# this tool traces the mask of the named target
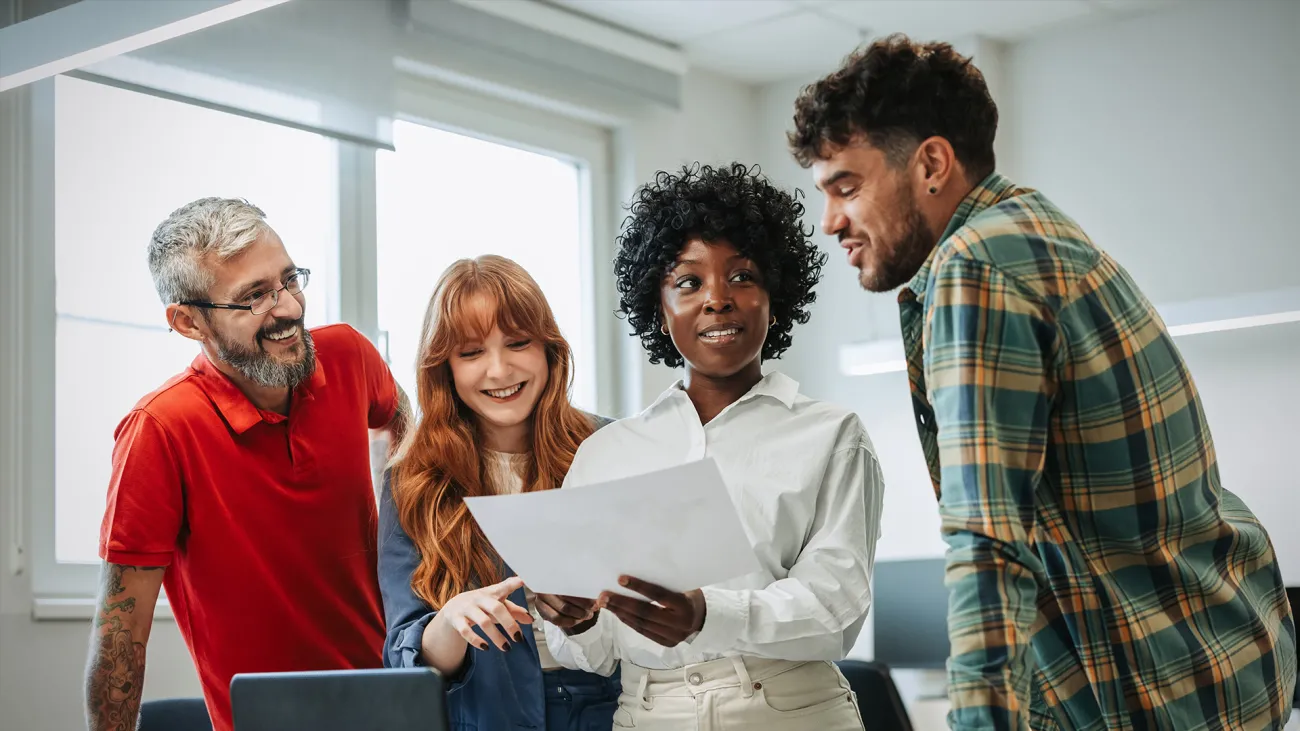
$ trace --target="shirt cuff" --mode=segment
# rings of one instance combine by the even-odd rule
[[[169,567],[173,559],[173,552],[149,552],[127,551],[104,546],[100,551],[100,555],[106,562],[125,566],[150,567]]]
[[[583,632],[575,635],[569,635],[564,630],[549,622],[543,621],[547,646],[555,660],[565,667],[594,673],[600,662],[592,662],[591,655],[599,653],[602,637],[601,619]],[[593,653],[593,648],[599,652]]]
[[[698,652],[717,654],[725,653],[736,645],[737,638],[743,635],[746,628],[748,616],[747,592],[706,587],[701,590],[705,598],[706,614],[704,625],[692,640],[687,643]]]
[[[401,668],[427,667],[422,654],[422,636],[428,624],[437,613],[431,612],[416,620],[400,631],[394,644],[394,650],[392,654],[397,662],[396,667]],[[472,675],[475,666],[474,659],[475,653],[472,649],[465,654],[464,661],[459,670],[454,676],[446,678],[449,693],[459,690],[468,682]]]
[[[410,623],[399,632],[395,641],[392,655],[396,662],[395,667],[401,668],[424,667],[422,655],[422,636],[428,624],[436,614],[431,612]]]

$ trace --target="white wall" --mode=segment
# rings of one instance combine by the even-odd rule
[[[1025,183],[1041,188],[1085,226],[1095,240],[1118,257],[1157,303],[1294,285],[1300,278],[1300,248],[1288,242],[1294,236],[1287,212],[1294,207],[1290,172],[1300,166],[1300,148],[1294,138],[1300,91],[1300,4],[1277,0],[1242,3],[1187,3],[1186,9],[1140,16],[1112,25],[1055,33],[1015,47],[1008,58],[1016,111],[1018,160]]]
[[[1094,239],[1130,271],[1151,299],[1157,303],[1253,292],[1300,285],[1300,249],[1291,240],[1291,171],[1300,166],[1300,146],[1293,141],[1294,121],[1300,114],[1300,49],[1293,38],[1300,25],[1300,3],[1265,2],[1191,4],[1185,9],[1133,18],[1116,24],[1057,33],[1014,48],[1009,57],[1012,95],[1017,99],[1017,153],[1024,183],[1041,189],[1080,222]],[[1300,389],[1294,377],[1298,330],[1293,325],[1184,338],[1179,341],[1209,412],[1225,484],[1240,495],[1270,529],[1287,581],[1300,584],[1300,542],[1294,536],[1294,518],[1300,511],[1293,471],[1282,464],[1300,409]],[[1260,408],[1245,410],[1252,392]]]
[[[1300,3],[1264,2],[1200,4],[1108,23],[1056,30],[1004,49],[969,41],[956,43],[961,50],[998,54],[997,63],[984,68],[1000,110],[999,167],[1021,183],[1043,190],[1125,265],[1156,303],[1300,285],[1300,248],[1290,242],[1291,171],[1300,166],[1300,149],[1290,132],[1299,113],[1300,50],[1293,37],[1300,24]],[[934,498],[915,430],[905,373],[849,378],[838,373],[838,348],[846,342],[899,336],[895,295],[863,292],[834,240],[818,234],[817,240],[830,256],[810,322],[796,331],[793,348],[778,366],[801,382],[806,393],[846,405],[861,414],[880,455],[887,485],[879,560],[943,555]],[[1291,325],[1183,338],[1179,341],[1209,413],[1225,485],[1239,494],[1268,527],[1289,583],[1300,584],[1300,538],[1292,528],[1300,507],[1294,472],[1284,461],[1294,439],[1300,396],[1294,368],[1300,351],[1300,327]],[[775,181],[809,192],[805,222],[818,225],[823,199],[812,186],[811,175],[790,160],[782,136],[792,125],[793,101],[806,79],[761,87],[759,161]],[[871,655],[870,624],[854,654]]]
[[[1008,58],[1011,96],[1016,100],[1016,151],[1022,183],[1041,189],[1081,223],[1098,244],[1117,258],[1156,303],[1256,292],[1300,285],[1300,248],[1294,244],[1289,211],[1294,208],[1291,171],[1300,168],[1300,147],[1294,140],[1295,121],[1300,115],[1300,49],[1294,38],[1300,27],[1300,3],[1263,0],[1250,3],[1200,3],[1102,26],[1055,33],[1013,48]],[[1300,330],[1292,325],[1179,339],[1208,411],[1225,485],[1242,497],[1270,530],[1287,582],[1300,585],[1300,540],[1293,530],[1300,506],[1294,471],[1281,461],[1292,445],[1300,403],[1295,364]]]
[[[620,210],[614,219],[619,229],[627,212],[625,208],[636,186],[651,181],[658,170],[677,171],[681,166],[697,162],[718,165],[735,161],[751,162],[756,158],[759,127],[758,94],[753,87],[701,70],[692,70],[683,81],[682,111],[656,110],[634,122],[627,131],[625,140],[635,156],[630,165],[624,165],[625,178],[619,181],[617,195]],[[681,376],[681,370],[649,365],[637,339],[630,338],[637,354],[632,361],[642,363],[642,370],[631,377],[640,380],[640,406],[649,405],[666,388]],[[612,276],[610,264],[597,262],[597,275]]]

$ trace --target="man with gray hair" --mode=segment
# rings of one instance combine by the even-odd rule
[[[309,270],[297,267],[260,209],[242,200],[205,198],[176,209],[154,232],[147,259],[170,329],[198,343],[201,352],[188,368],[140,400],[116,429],[112,472],[100,539],[103,579],[87,674],[86,698],[89,729],[135,729],[140,703],[147,641],[160,588],[165,586],[174,617],[195,661],[216,731],[232,731],[229,683],[235,673],[380,667],[385,628],[376,573],[376,503],[371,483],[369,429],[384,429],[396,445],[409,419],[407,401],[373,344],[346,324],[306,329],[303,318]]]

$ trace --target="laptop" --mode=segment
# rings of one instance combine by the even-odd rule
[[[234,731],[449,731],[446,701],[446,685],[441,675],[429,668],[389,669],[237,674],[230,681]]]

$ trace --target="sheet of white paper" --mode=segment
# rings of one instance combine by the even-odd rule
[[[762,570],[715,462],[710,458],[646,474],[582,487],[523,494],[466,498],[466,505],[499,555],[534,592],[594,598],[605,590],[636,595],[617,586],[618,576],[630,575],[681,593]]]

